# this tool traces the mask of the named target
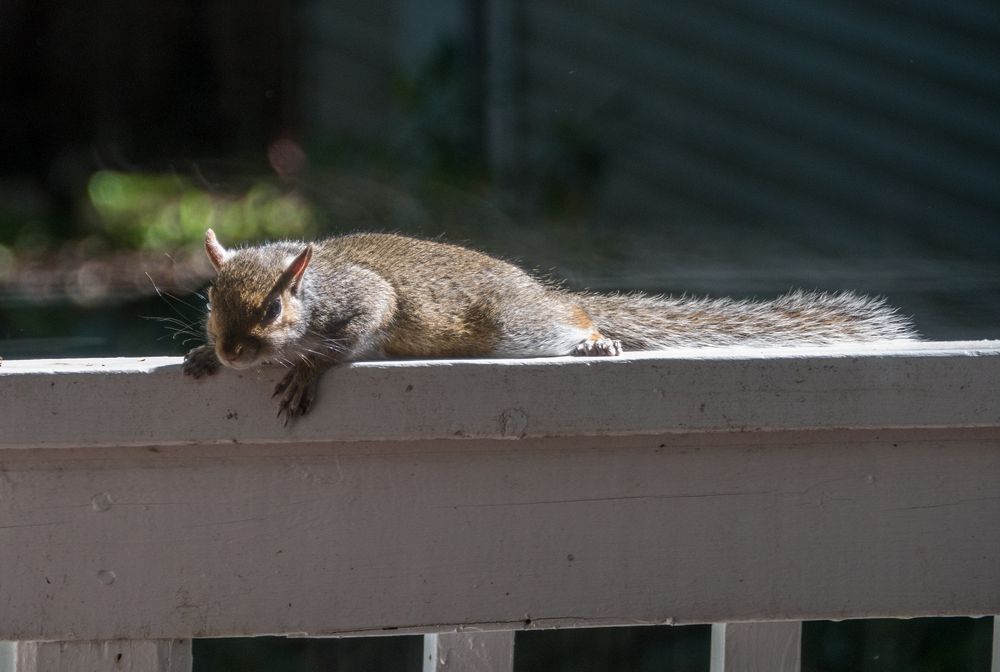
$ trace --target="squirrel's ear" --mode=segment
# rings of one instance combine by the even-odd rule
[[[297,256],[292,261],[283,272],[277,284],[280,287],[289,289],[293,293],[297,292],[301,282],[303,275],[311,260],[313,252],[313,247],[311,244],[306,246],[302,252]]]
[[[205,241],[205,248],[208,256],[214,268],[218,271],[229,256],[229,252],[219,243],[213,230],[210,228],[206,230]]]

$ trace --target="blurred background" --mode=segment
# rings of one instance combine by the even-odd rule
[[[274,238],[306,238],[359,230],[392,231],[467,243],[584,288],[766,297],[797,287],[883,293],[933,339],[996,338],[1000,316],[1000,7],[994,0],[823,1],[525,0],[261,0],[91,1],[0,0],[0,355],[6,358],[178,354],[199,341],[202,290],[211,275],[200,242],[210,225],[226,244]],[[804,662],[808,670],[987,670],[990,622],[955,619],[806,625]],[[535,633],[518,637],[520,670],[707,670],[707,634],[696,628]],[[198,642],[197,670],[416,669],[405,638],[350,641],[271,640]]]

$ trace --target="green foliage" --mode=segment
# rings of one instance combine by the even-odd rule
[[[200,241],[208,227],[214,228],[223,240],[234,241],[286,237],[309,237],[315,233],[316,218],[312,208],[296,193],[285,193],[269,181],[261,180],[239,196],[217,194],[197,186],[187,179],[168,175],[99,171],[91,177],[88,186],[89,201],[95,214],[98,228],[115,247],[156,250],[175,248]]]

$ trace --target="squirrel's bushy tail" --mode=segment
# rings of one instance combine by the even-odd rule
[[[834,294],[796,291],[768,301],[652,296],[640,294],[580,294],[580,302],[604,336],[621,341],[625,350],[646,350],[685,346],[766,345],[818,345],[855,341],[910,340],[919,338],[909,319],[901,315],[882,299],[863,296],[847,292]]]

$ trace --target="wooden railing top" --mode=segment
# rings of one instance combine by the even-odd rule
[[[154,639],[228,635],[385,633],[614,625],[1000,613],[1000,497],[1000,342],[802,349],[673,351],[617,358],[363,363],[327,374],[314,413],[288,429],[278,423],[270,390],[282,371],[275,368],[196,381],[183,377],[177,358],[3,362],[0,378],[0,640]]]
[[[178,357],[4,361],[0,367],[0,448],[447,439],[823,429],[935,427],[979,427],[1000,425],[1000,340],[760,349],[745,348],[683,349],[596,359],[464,360],[364,362],[332,370],[324,377],[314,412],[287,428],[278,422],[270,392],[283,371],[275,366],[247,372],[225,371],[211,379],[195,380],[182,375]]]

